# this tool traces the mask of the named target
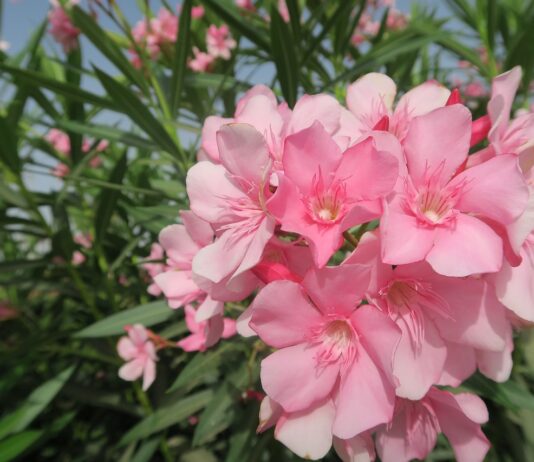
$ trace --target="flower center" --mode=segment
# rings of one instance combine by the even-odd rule
[[[317,357],[318,364],[328,364],[340,361],[344,362],[349,362],[353,359],[356,352],[356,343],[358,336],[348,321],[344,319],[334,319],[321,326],[314,335],[314,343],[322,344]]]
[[[445,219],[446,219],[453,206],[451,199],[447,194],[442,194],[442,191],[428,190],[420,192],[417,200],[417,204],[420,212],[429,221],[434,224],[440,223]]]
[[[345,201],[346,203],[346,191],[345,186],[341,181],[336,181],[329,186],[325,186],[320,173],[314,180],[312,192],[312,197],[307,200],[307,208],[312,219],[318,223],[327,224],[335,223],[344,217],[346,210]]]

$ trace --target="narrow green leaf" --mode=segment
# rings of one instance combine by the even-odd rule
[[[213,399],[213,392],[210,390],[204,390],[173,403],[162,407],[158,409],[152,414],[148,416],[126,433],[119,442],[121,446],[126,445],[134,441],[145,438],[155,433],[167,428],[180,422],[204,408]]]
[[[167,392],[168,393],[175,391],[181,388],[191,389],[198,384],[208,375],[216,372],[222,361],[225,355],[234,350],[235,347],[230,343],[227,342],[220,345],[215,349],[210,351],[197,353],[187,364]]]
[[[277,71],[277,75],[285,100],[290,107],[293,107],[296,102],[297,96],[299,77],[299,66],[293,38],[289,27],[284,21],[280,15],[277,8],[273,5],[271,9],[271,35],[272,53],[275,63]]]
[[[140,72],[136,70],[124,55],[122,51],[105,30],[100,27],[93,17],[84,12],[80,7],[74,6],[71,10],[71,16],[76,26],[80,28],[84,36],[86,36],[101,53],[127,77],[129,81],[134,82],[146,94],[150,93],[145,79]]]
[[[121,194],[120,190],[103,190],[100,194],[95,215],[95,245],[101,245],[112,217],[116,205]],[[127,151],[126,149],[110,174],[109,182],[115,184],[120,185],[122,181],[127,168]]]
[[[27,450],[42,436],[43,432],[42,430],[31,430],[14,435],[0,442],[0,462],[10,462]]]
[[[134,455],[130,460],[130,462],[150,462],[153,458],[154,455],[157,450],[160,443],[161,439],[160,437],[154,437],[142,443],[137,451]]]
[[[474,392],[507,408],[516,411],[520,409],[534,410],[534,396],[527,390],[523,388],[518,384],[510,380],[504,383],[496,383],[477,373],[462,384],[462,387]]]
[[[38,267],[46,266],[48,262],[46,259],[38,259],[36,260],[9,260],[0,262],[0,272],[11,272],[19,270],[39,268]]]
[[[190,36],[191,16],[192,0],[184,0],[181,9],[178,32],[178,36],[175,45],[175,52],[173,62],[171,85],[171,114],[175,114],[179,107],[183,84],[187,66],[186,67],[187,58],[190,48]]]
[[[150,111],[129,88],[121,84],[111,77],[96,67],[95,72],[108,94],[123,111],[142,129],[149,135],[151,139],[163,149],[179,158],[183,158],[177,146],[161,124]]]
[[[124,334],[124,325],[139,323],[147,327],[153,326],[169,319],[175,312],[170,309],[165,301],[156,301],[142,305],[114,314],[91,325],[76,333],[74,337],[83,338],[94,338],[105,337]]]
[[[21,167],[18,153],[17,138],[15,127],[10,125],[8,118],[5,116],[0,116],[0,161],[14,173],[17,174],[20,170]]]
[[[267,38],[255,28],[248,24],[247,20],[240,16],[239,12],[235,6],[226,2],[219,0],[201,0],[202,3],[208,8],[215,13],[215,15],[232,28],[238,31],[264,51],[269,52],[270,50],[270,46]]]
[[[0,70],[11,75],[15,84],[18,85],[24,84],[46,89],[51,91],[59,95],[78,101],[89,103],[102,108],[116,110],[116,106],[112,101],[93,94],[68,83],[62,82],[45,77],[37,72],[15,68],[5,63],[0,62]]]
[[[70,367],[52,379],[35,389],[18,409],[12,413],[4,417],[0,421],[0,439],[14,433],[20,432],[26,429],[38,415],[42,412],[58,393],[74,371],[74,367]]]
[[[235,415],[235,409],[236,401],[239,396],[239,391],[230,382],[224,382],[219,388],[208,405],[200,415],[198,425],[196,426],[193,438],[193,446],[199,446],[213,439],[218,434],[230,426]]]

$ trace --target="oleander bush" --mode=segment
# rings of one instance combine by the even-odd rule
[[[403,460],[529,462],[534,454],[534,222],[531,199],[534,146],[534,0],[480,0],[414,1],[407,12],[390,0],[186,0],[182,1],[53,0],[47,15],[19,52],[0,51],[0,460],[87,460],[211,462],[326,460],[395,462]],[[126,11],[136,3],[138,22],[128,22]],[[25,6],[3,2],[6,9]]]

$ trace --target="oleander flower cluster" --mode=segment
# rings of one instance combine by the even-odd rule
[[[257,336],[272,352],[261,361],[261,383],[265,396],[261,404],[258,432],[273,427],[275,438],[301,457],[317,460],[325,456],[332,446],[343,461],[381,460],[391,462],[426,458],[443,432],[460,462],[482,461],[490,446],[480,427],[488,420],[488,411],[479,396],[453,390],[477,370],[494,381],[506,381],[512,369],[513,326],[534,321],[534,229],[532,171],[534,163],[534,113],[526,112],[511,118],[513,100],[522,76],[520,67],[495,78],[486,116],[475,120],[458,93],[430,80],[397,97],[395,82],[385,74],[370,73],[347,86],[345,107],[328,94],[303,95],[291,109],[266,86],[256,85],[239,100],[233,117],[210,116],[205,121],[197,163],[188,171],[186,186],[191,209],[180,213],[180,223],[163,228],[150,256],[151,294],[163,293],[171,308],[185,307],[187,323],[194,336],[178,345],[187,351],[202,350],[237,332],[244,337]],[[129,331],[130,341],[122,340],[118,350],[129,363],[120,374],[128,380],[143,376],[147,385],[155,373],[156,351],[141,326]],[[225,303],[253,300],[234,325],[225,315]]]

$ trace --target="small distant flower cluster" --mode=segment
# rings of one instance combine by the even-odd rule
[[[70,137],[67,134],[57,129],[52,129],[45,135],[44,139],[57,151],[59,155],[69,159],[71,153]],[[93,144],[87,139],[82,140],[82,153],[87,154],[93,150],[100,154],[108,148],[109,144],[108,140],[102,140],[93,147]],[[64,177],[70,173],[70,168],[68,164],[61,162],[54,167],[52,173],[58,177]],[[98,156],[93,156],[89,162],[89,166],[93,168],[97,168],[102,164],[102,159]]]
[[[448,438],[459,462],[482,462],[490,446],[480,427],[489,419],[486,407],[477,395],[447,391],[441,387],[457,387],[477,370],[495,381],[507,381],[512,368],[513,326],[534,321],[534,220],[531,211],[534,198],[534,113],[524,112],[511,119],[512,104],[521,78],[520,67],[495,78],[486,115],[476,121],[458,95],[434,81],[423,83],[396,100],[396,85],[386,74],[366,74],[347,88],[346,109],[328,94],[303,95],[292,110],[264,86],[252,87],[237,104],[233,118],[208,117],[203,128],[199,162],[189,170],[186,183],[191,210],[181,212],[181,223],[163,228],[151,254],[159,266],[147,268],[153,278],[152,294],[162,293],[172,308],[184,307],[191,335],[177,344],[187,351],[206,349],[236,330],[243,336],[257,336],[274,351],[262,361],[260,377],[265,397],[261,403],[259,432],[275,426],[275,438],[304,459],[321,459],[333,447],[344,461],[380,459],[385,462],[400,462],[427,457],[441,432]],[[128,361],[120,375],[130,381],[143,375],[145,389],[154,378],[156,356],[150,335],[140,326],[119,342],[119,354]],[[224,317],[224,303],[241,301],[254,294],[253,300],[234,325]],[[470,149],[485,140],[485,147],[469,156]]]
[[[231,52],[236,46],[236,42],[231,35],[228,26],[224,24],[218,27],[212,23],[208,28],[206,34],[206,44],[207,52],[203,52],[198,47],[193,47],[193,58],[189,60],[188,65],[190,69],[196,72],[207,72],[211,70],[216,59],[230,60]]]
[[[65,53],[68,53],[78,48],[78,37],[80,34],[80,30],[74,26],[64,8],[58,0],[50,0],[52,8],[48,14],[48,18],[50,25],[50,33],[56,42],[58,42],[62,47]],[[66,6],[70,7],[79,3],[79,0],[69,0]]]
[[[155,18],[144,18],[135,25],[132,29],[132,35],[138,48],[131,48],[129,51],[133,65],[138,68],[142,68],[142,59],[138,53],[138,49],[147,54],[150,59],[156,61],[162,56],[172,56],[174,45],[177,39],[179,18],[178,16],[166,8],[161,8]]]
[[[395,0],[375,0],[367,2],[366,10],[362,13],[357,26],[352,36],[352,43],[357,46],[370,40],[377,35],[380,29],[380,22],[381,18],[377,16],[378,11],[388,7],[386,22],[387,29],[392,31],[404,29],[408,25],[409,17],[395,7]]]

